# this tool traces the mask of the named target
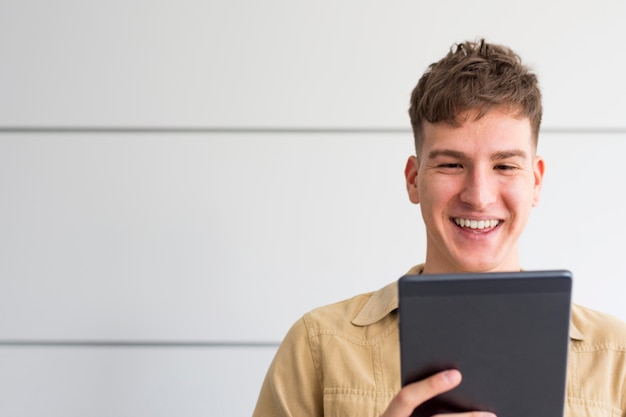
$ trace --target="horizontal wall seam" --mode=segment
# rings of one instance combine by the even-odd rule
[[[116,127],[92,126],[0,126],[0,134],[96,134],[100,133],[107,134],[121,133],[126,134],[256,134],[268,133],[273,134],[411,134],[411,128],[359,127],[254,127],[182,127],[164,126],[160,127],[120,126]],[[597,134],[626,134],[626,127],[547,127],[541,129],[541,133]]]
[[[261,134],[265,133],[278,134],[303,134],[336,133],[340,134],[345,133],[349,134],[356,133],[370,134],[389,133],[400,133],[405,134],[410,132],[410,128],[379,128],[375,127],[359,128],[342,128],[322,127],[318,128],[296,127],[177,127],[82,127],[78,126],[74,127],[69,126],[49,127],[21,127],[0,127],[0,133],[39,133],[43,134],[68,133],[124,133],[128,134],[159,133],[169,134],[173,133],[192,134]]]
[[[276,348],[279,344],[278,342],[254,341],[157,341],[109,340],[0,340],[0,348],[5,347],[58,347],[63,348],[70,347],[93,348]]]

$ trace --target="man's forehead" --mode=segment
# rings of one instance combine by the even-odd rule
[[[536,144],[533,135],[531,123],[529,117],[520,117],[516,114],[493,111],[479,119],[469,119],[458,125],[453,125],[447,122],[425,123],[422,130],[422,152],[441,148],[443,149],[462,150],[469,147],[486,146],[492,149],[509,150],[518,148],[534,154]]]

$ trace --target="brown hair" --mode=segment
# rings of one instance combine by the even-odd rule
[[[519,56],[508,47],[487,43],[484,39],[477,42],[467,42],[453,46],[448,54],[441,60],[430,65],[412,92],[409,113],[414,135],[416,151],[419,158],[423,141],[423,121],[431,123],[443,122],[458,127],[469,110],[478,110],[478,119],[495,107],[501,107],[517,113],[518,117],[529,117],[531,124],[534,144],[536,148],[542,115],[541,94],[536,76],[527,66],[523,65]]]

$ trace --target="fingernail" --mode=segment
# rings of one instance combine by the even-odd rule
[[[449,384],[457,383],[461,380],[461,376],[459,371],[455,370],[448,370],[443,373],[444,380],[445,379]],[[493,416],[489,416],[487,417],[491,417]]]

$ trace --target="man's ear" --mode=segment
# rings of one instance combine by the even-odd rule
[[[417,184],[418,175],[419,167],[419,162],[416,156],[410,156],[407,161],[405,169],[405,177],[408,196],[410,201],[415,204],[419,204],[419,194]]]
[[[533,207],[537,206],[539,202],[540,198],[540,193],[542,188],[544,172],[545,172],[545,164],[543,158],[539,156],[536,156],[534,162],[533,167],[534,179],[533,202]]]

